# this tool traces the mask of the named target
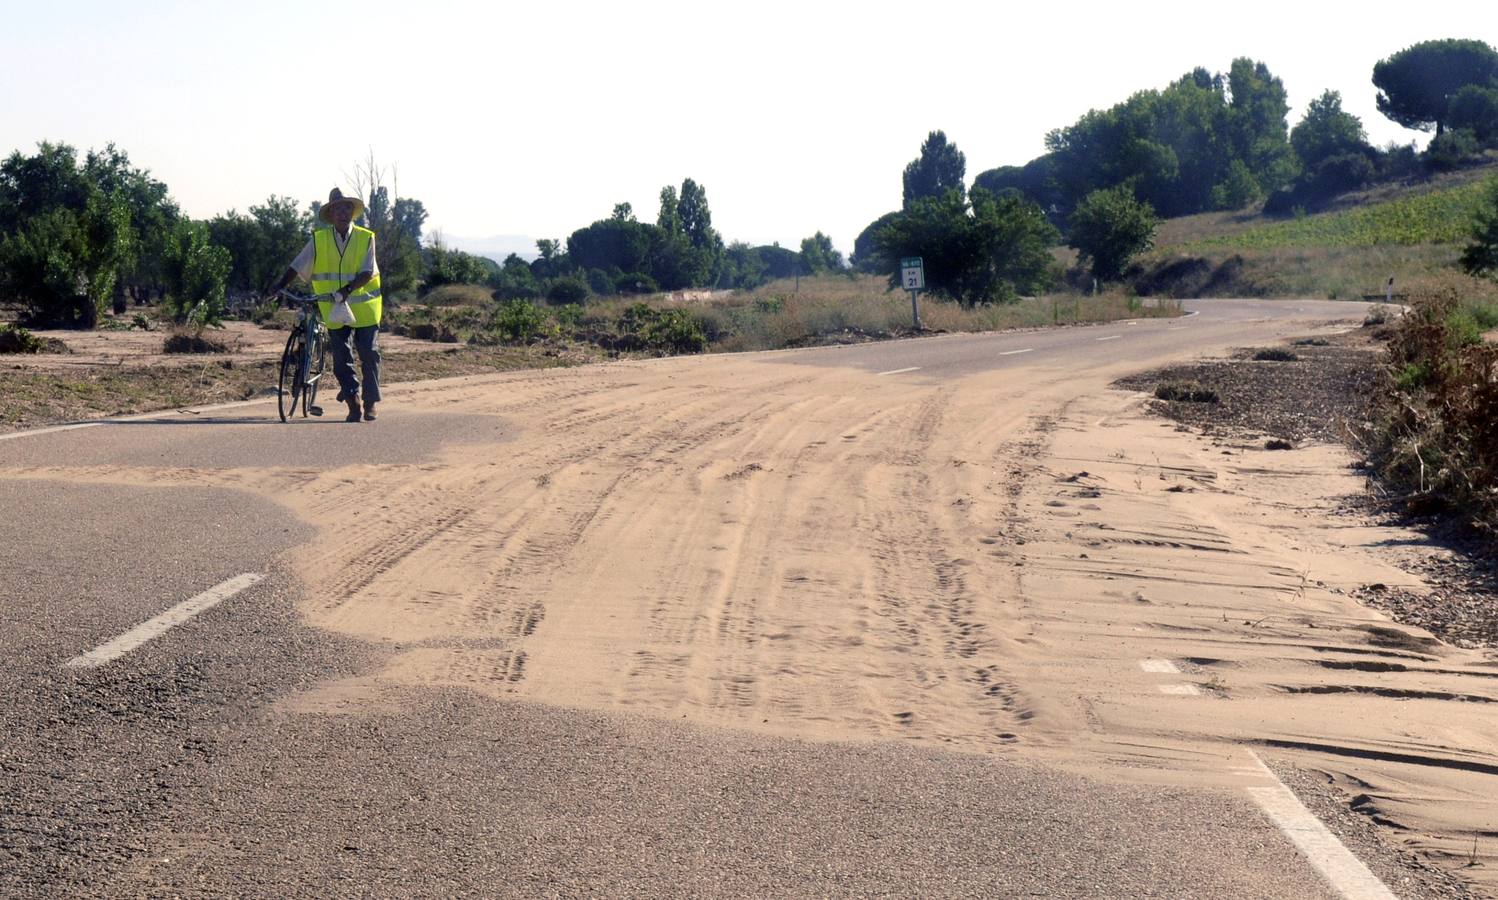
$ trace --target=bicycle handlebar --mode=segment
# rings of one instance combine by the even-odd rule
[[[307,295],[298,294],[288,289],[282,289],[276,292],[275,297],[282,298],[298,303],[308,303],[322,301],[332,301],[333,294]]]

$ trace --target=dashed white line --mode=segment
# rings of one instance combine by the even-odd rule
[[[1118,339],[1122,336],[1120,335],[1112,335],[1110,336],[1100,337],[1095,340],[1099,341],[1106,341]]]
[[[1148,659],[1139,661],[1141,669],[1147,672],[1162,673],[1179,674],[1180,670],[1172,661],[1165,659]]]
[[[876,376],[880,376],[898,374],[919,370],[922,367],[916,366],[910,367],[876,373]]]
[[[1031,352],[1033,352],[1033,348],[1027,348],[1018,350],[1004,351],[998,354],[1001,356],[1016,355]]]
[[[1326,880],[1348,900],[1395,900],[1396,895],[1341,843],[1319,819],[1313,815],[1255,754],[1249,751],[1262,773],[1274,782],[1272,786],[1251,786],[1245,789],[1271,820],[1292,842]]]
[[[230,579],[202,593],[179,604],[98,647],[68,661],[65,666],[71,668],[86,668],[99,666],[118,658],[176,626],[260,581],[265,576],[255,573],[245,573]]]

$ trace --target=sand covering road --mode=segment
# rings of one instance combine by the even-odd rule
[[[1498,829],[1498,659],[1451,647],[1356,604],[1346,593],[1373,582],[1419,590],[1418,582],[1380,559],[1380,548],[1415,536],[1330,515],[1336,498],[1362,489],[1342,448],[1322,445],[1281,452],[1215,446],[1145,414],[1143,396],[1107,389],[1117,367],[1015,369],[947,381],[794,363],[781,353],[639,362],[404,385],[390,393],[387,418],[430,411],[496,415],[512,423],[505,443],[447,446],[438,460],[415,465],[347,466],[320,471],[94,472],[99,479],[184,478],[222,482],[287,502],[325,536],[296,566],[308,587],[304,613],[313,624],[395,648],[388,669],[298,695],[291,708],[313,714],[379,708],[385,685],[442,685],[581,708],[625,710],[815,739],[921,741],[946,748],[1027,758],[1113,780],[1235,787],[1249,748],[1329,775],[1398,841],[1456,867],[1470,852],[1474,832]],[[1491,835],[1476,848],[1488,864],[1466,876],[1492,879]]]
[[[378,696],[379,682],[456,685],[572,706],[628,709],[805,737],[918,740],[978,752],[1025,754],[1080,771],[1170,783],[1232,783],[1246,745],[1328,773],[1410,846],[1458,864],[1470,851],[1473,831],[1495,827],[1498,668],[1493,657],[1448,647],[1356,604],[1345,593],[1373,582],[1419,588],[1413,578],[1380,561],[1377,547],[1415,536],[1327,517],[1337,498],[1363,488],[1341,447],[1317,446],[1279,454],[1248,447],[1225,452],[1144,415],[1140,396],[1107,391],[1097,377],[1044,372],[1021,388],[1010,374],[949,383],[871,378],[867,373],[773,363],[774,356],[675,360],[414,389],[399,405],[492,412],[518,423],[512,444],[452,449],[439,466],[334,472],[305,491],[307,517],[324,522],[368,496],[384,498],[318,560],[308,614],[317,625],[402,646],[393,668],[369,680],[330,688],[315,704]],[[1143,661],[1169,659],[1183,675],[1144,672]]]

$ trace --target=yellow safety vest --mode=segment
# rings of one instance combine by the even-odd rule
[[[334,227],[321,227],[314,231],[314,256],[311,284],[315,294],[328,294],[341,289],[358,275],[369,251],[374,234],[371,230],[351,224],[349,239],[342,253],[338,251]],[[355,318],[354,328],[379,324],[382,317],[382,304],[379,274],[375,274],[373,278],[348,298]],[[346,326],[329,320],[332,302],[319,302],[322,319],[330,330],[335,330]]]

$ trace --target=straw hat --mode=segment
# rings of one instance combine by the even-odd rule
[[[339,188],[335,187],[331,190],[327,202],[319,209],[319,218],[328,223],[332,224],[329,214],[332,208],[337,204],[348,204],[353,207],[352,218],[357,219],[364,214],[365,208],[363,201],[356,197],[345,197]]]

